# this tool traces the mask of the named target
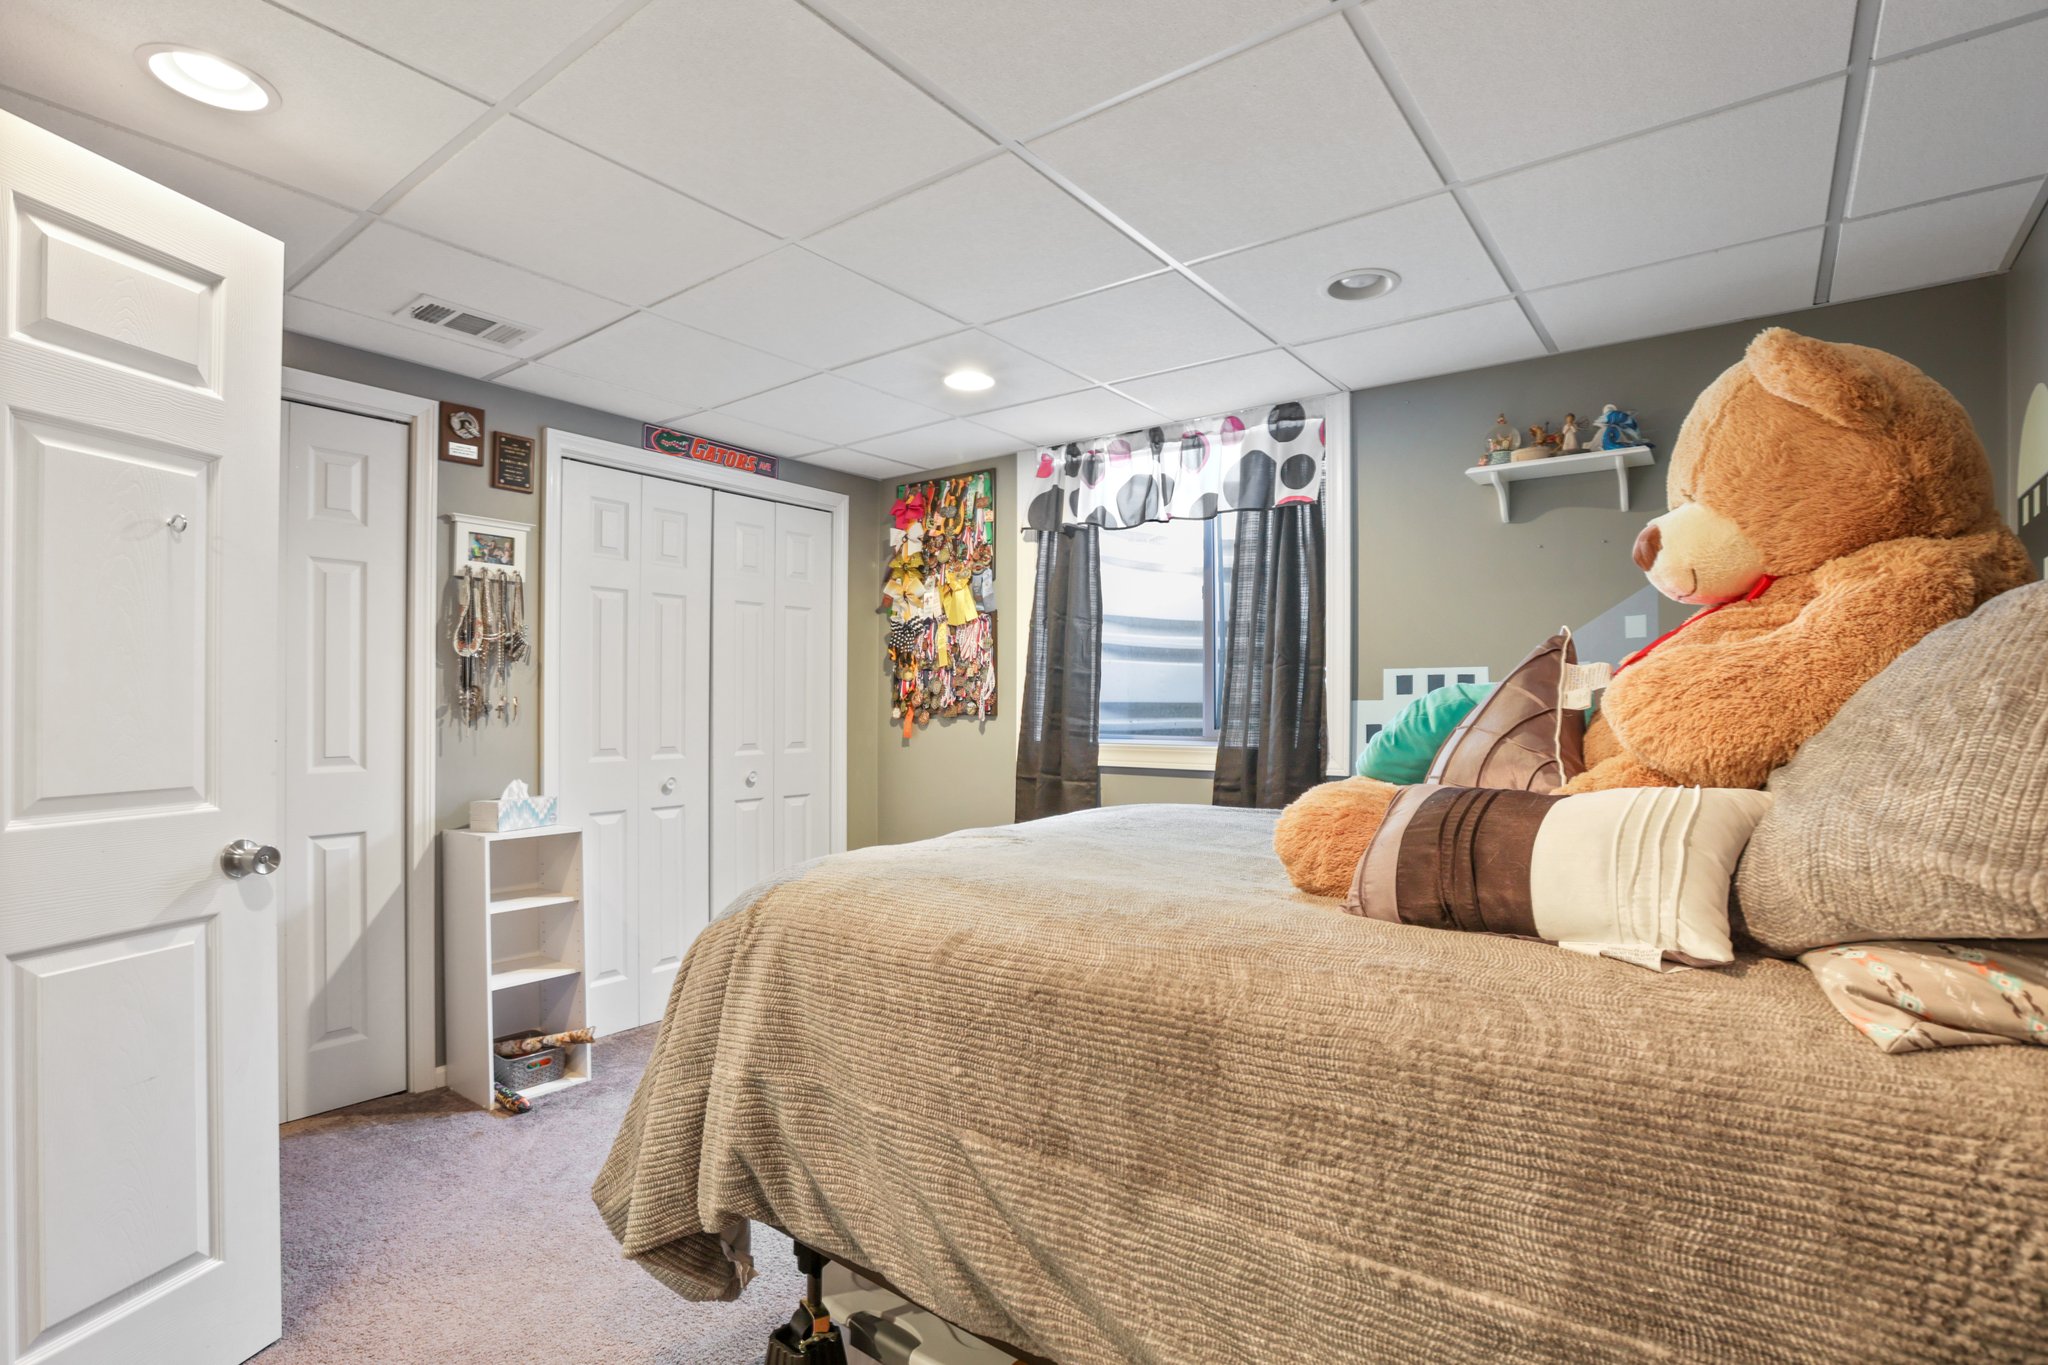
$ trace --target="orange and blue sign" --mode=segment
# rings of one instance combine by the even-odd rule
[[[772,478],[778,477],[778,457],[725,445],[682,431],[653,424],[643,424],[643,446],[648,450],[678,458],[684,458]]]

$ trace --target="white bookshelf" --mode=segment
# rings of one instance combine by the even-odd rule
[[[443,834],[444,996],[447,1006],[447,1078],[450,1088],[483,1108],[493,1104],[493,1043],[499,1037],[529,1029],[553,1033],[586,1025],[583,966],[582,849],[579,830],[552,826],[505,833],[450,831]],[[590,1047],[571,1047],[564,1078],[519,1092],[531,1100],[579,1084],[591,1076]]]
[[[1492,487],[1496,493],[1500,522],[1510,523],[1510,484],[1521,481],[1611,471],[1617,479],[1619,510],[1630,511],[1628,469],[1653,464],[1654,454],[1650,447],[1638,445],[1610,450],[1589,451],[1512,463],[1472,466],[1464,472],[1471,481]]]

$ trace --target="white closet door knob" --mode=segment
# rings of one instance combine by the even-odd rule
[[[745,785],[750,788],[757,785],[759,776],[758,771],[750,771],[745,780]]]
[[[662,794],[672,794],[676,788],[677,782],[675,777],[670,777],[661,784],[660,790]]]

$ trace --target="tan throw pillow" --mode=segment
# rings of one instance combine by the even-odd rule
[[[1755,790],[1644,787],[1571,795],[1419,785],[1399,790],[1359,865],[1345,906],[1351,913],[1414,925],[1535,937],[1569,949],[1658,968],[1667,958],[1697,966],[1732,961],[1728,918],[1729,885],[1744,845],[1773,798]]]
[[[1966,619],[1937,628],[1868,683],[1766,785],[1778,799],[1756,832],[1739,872],[1737,890],[1742,926],[1762,945],[1788,955],[1831,944],[1878,939],[2048,939],[2048,583],[2004,592]]]
[[[1989,941],[1931,942],[1892,940],[1846,944],[1804,953],[1799,958],[1813,973],[1831,1005],[1884,1052],[1900,1052],[1973,1045],[2029,1044],[2048,1046],[2048,943],[2024,944]]]
[[[1568,634],[1561,632],[1541,644],[1457,726],[1439,748],[1425,780],[1453,786],[1552,792],[1583,771],[1584,718],[1581,709],[1559,706],[1563,667],[1576,659]]]

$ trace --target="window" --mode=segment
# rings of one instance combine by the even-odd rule
[[[1207,520],[1178,520],[1101,533],[1103,634],[1099,721],[1103,741],[1210,742],[1216,740],[1222,681],[1221,646],[1237,517],[1226,515]]]

